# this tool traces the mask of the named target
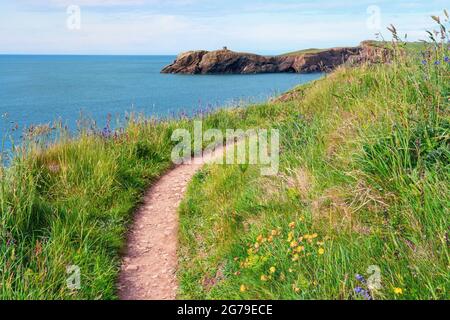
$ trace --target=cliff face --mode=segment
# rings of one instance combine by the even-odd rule
[[[170,65],[165,67],[161,72],[166,73],[195,74],[243,74],[266,73],[307,73],[324,71],[327,72],[345,63],[360,63],[371,60],[375,53],[369,44],[362,43],[360,47],[344,48],[336,48],[325,50],[315,53],[309,53],[296,55],[267,57],[253,54],[243,53],[239,53],[228,50],[209,51],[192,51],[180,54],[174,62]]]
[[[164,68],[161,73],[203,74],[227,74],[283,72],[277,57],[267,57],[251,54],[234,52],[229,50],[219,50],[210,52],[206,51],[193,51],[180,54],[177,58],[174,63]]]

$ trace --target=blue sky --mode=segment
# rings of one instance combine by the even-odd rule
[[[226,45],[233,50],[254,52],[264,54],[274,54],[306,48],[356,45],[362,40],[375,38],[374,34],[380,31],[386,37],[390,37],[385,27],[392,23],[412,40],[425,39],[424,30],[431,28],[433,24],[430,15],[439,15],[449,5],[448,0],[370,0],[338,0],[334,1],[312,0],[0,0],[0,53],[67,54],[173,54],[192,49],[216,49]],[[68,5],[77,5],[80,9],[80,30],[72,30],[67,27],[67,21],[74,16],[67,13]]]

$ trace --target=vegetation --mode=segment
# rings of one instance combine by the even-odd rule
[[[297,94],[289,93],[293,100],[282,104],[272,104],[248,109],[246,114],[253,114],[262,108],[273,120],[273,124],[282,134],[281,173],[271,178],[260,176],[258,167],[226,166],[208,166],[197,174],[181,208],[180,297],[195,299],[448,299],[450,279],[448,217],[450,205],[449,180],[450,159],[449,136],[450,64],[445,29],[441,29],[444,43],[422,46],[420,50],[402,50],[416,47],[394,40],[395,60],[391,65],[364,66],[354,69],[340,69],[321,81],[296,89]]]
[[[306,54],[316,54],[327,50],[329,49],[322,49],[312,48],[308,48],[310,49],[305,49],[297,51],[287,53],[280,55],[283,56],[296,56]]]
[[[171,152],[176,143],[170,140],[174,129],[185,128],[193,132],[193,121],[184,117],[176,120],[159,121],[140,118],[130,118],[126,129],[114,132],[107,127],[100,131],[87,124],[82,125],[80,134],[73,138],[60,126],[56,134],[48,127],[36,127],[28,133],[27,139],[8,168],[0,168],[0,298],[6,299],[116,299],[115,283],[119,270],[119,254],[124,245],[124,239],[131,215],[141,198],[144,191],[154,180],[171,167]],[[240,120],[241,111],[227,111],[201,115],[204,128],[233,128],[244,123]],[[81,268],[81,290],[69,290],[66,282],[70,275],[66,269],[72,265]],[[250,116],[248,122],[253,123]]]
[[[364,66],[354,69],[340,69],[322,80],[297,88],[292,100],[202,114],[203,128],[279,128],[281,135],[281,171],[277,177],[261,177],[257,166],[207,166],[195,176],[180,210],[180,298],[256,299],[269,298],[292,299],[327,299],[448,298],[450,261],[448,248],[449,168],[449,52],[447,46],[436,42],[424,46],[422,56],[401,54],[401,42],[395,41],[396,59],[391,65]],[[125,129],[112,131],[107,127],[100,131],[85,125],[75,138],[60,128],[57,137],[38,127],[29,132],[27,140],[7,167],[0,167],[0,298],[5,299],[114,299],[120,252],[131,215],[146,188],[171,166],[170,154],[175,142],[171,142],[171,134],[177,127],[192,130],[193,120],[185,118],[160,121],[131,117]],[[81,288],[73,291],[67,287],[67,266],[76,265],[81,269]],[[367,269],[381,274],[381,289],[369,289]]]

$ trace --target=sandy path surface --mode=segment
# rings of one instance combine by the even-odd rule
[[[183,198],[188,184],[194,175],[204,164],[219,159],[227,148],[234,147],[234,144],[228,144],[226,148],[217,148],[215,152],[206,152],[203,158],[197,156],[191,164],[179,165],[160,178],[150,189],[144,197],[144,202],[135,215],[133,225],[129,233],[126,253],[123,259],[121,271],[119,278],[118,289],[119,298],[123,300],[170,300],[176,298],[178,285],[176,276],[177,266],[178,226],[178,217],[177,210]]]

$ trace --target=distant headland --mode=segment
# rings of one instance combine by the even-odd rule
[[[385,47],[377,46],[375,41],[365,41],[356,47],[350,47],[323,49],[309,49],[276,56],[263,56],[255,54],[235,52],[230,50],[226,47],[220,50],[212,51],[199,50],[195,51],[190,51],[180,54],[173,63],[163,68],[162,73],[185,74],[245,74],[268,73],[299,73],[328,72],[343,64],[358,64],[366,62],[384,62],[388,60],[390,55],[389,51]]]

